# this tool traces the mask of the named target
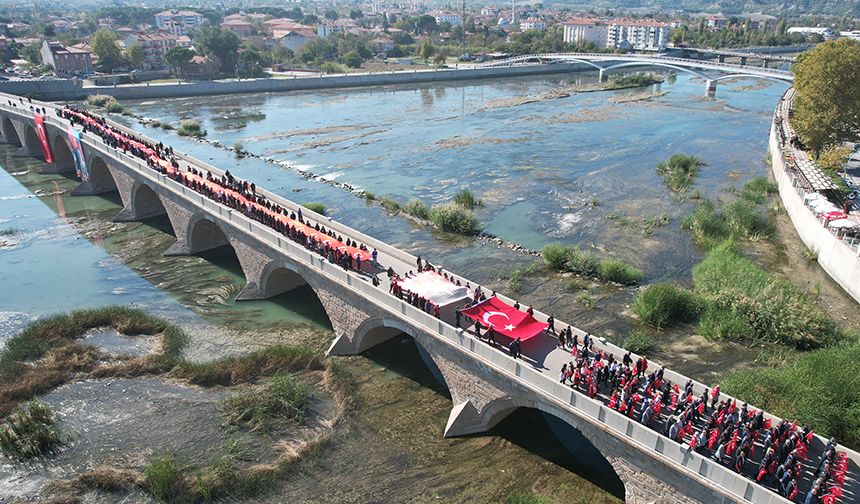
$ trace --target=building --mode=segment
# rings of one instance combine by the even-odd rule
[[[590,43],[594,44],[599,47],[606,47],[607,41],[607,26],[596,19],[588,18],[580,18],[566,21],[563,26],[563,38],[564,42],[578,45],[584,45]]]
[[[126,47],[134,43],[140,44],[144,49],[145,58],[144,61],[144,69],[149,70],[158,70],[167,68],[169,66],[164,58],[166,54],[172,47],[191,47],[191,41],[189,37],[185,35],[176,35],[163,31],[154,31],[131,34],[123,40]]]
[[[543,20],[536,18],[529,18],[520,22],[520,30],[523,31],[533,30],[544,31],[547,29],[546,24]]]
[[[440,24],[446,22],[452,26],[458,26],[462,25],[462,19],[460,15],[449,11],[432,11],[427,14],[435,18],[437,24]]]
[[[616,19],[607,21],[607,38],[606,47],[612,49],[619,49],[653,51],[661,51],[666,48],[668,41],[668,24],[652,20],[639,19],[635,20],[629,19]]]
[[[313,28],[309,27],[303,27],[305,28],[290,30],[276,30],[273,39],[279,44],[295,53],[302,47],[317,37],[317,34]]]
[[[177,35],[186,35],[191,31],[197,28],[203,23],[204,17],[197,12],[185,10],[167,10],[155,15],[156,26],[161,30]]]
[[[337,20],[321,24],[316,27],[317,35],[321,38],[325,38],[334,33],[345,32],[355,29],[359,27],[357,23],[350,19],[337,19]]]
[[[493,6],[486,6],[481,9],[480,14],[481,16],[488,17],[494,17],[498,15],[499,11],[499,9]]]
[[[219,63],[207,56],[195,55],[183,69],[183,75],[188,78],[205,79],[213,79],[219,76]]]
[[[370,41],[371,46],[372,46],[376,53],[381,53],[388,54],[394,51],[395,45],[394,41],[390,37],[382,35]]]
[[[790,27],[787,31],[788,34],[801,34],[810,37],[817,35],[825,39],[835,38],[835,32],[829,27]]]
[[[717,31],[724,28],[728,27],[728,19],[724,17],[719,17],[715,16],[706,19],[705,24],[708,29],[712,31]]]
[[[55,74],[59,77],[68,77],[92,74],[94,70],[91,52],[83,49],[72,46],[67,47],[57,41],[44,41],[40,52],[42,57],[43,63],[51,65],[54,69]]]
[[[239,19],[240,20],[231,20],[222,22],[220,26],[222,29],[231,31],[241,38],[243,38],[251,35],[254,30],[254,26],[251,22]]]

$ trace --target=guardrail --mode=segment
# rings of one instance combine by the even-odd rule
[[[690,450],[673,440],[625,416],[582,393],[560,383],[551,376],[512,358],[506,353],[497,349],[401,300],[384,290],[374,286],[358,274],[345,270],[241,213],[215,202],[151,168],[140,159],[108,146],[97,135],[86,133],[81,136],[87,146],[121,163],[175,195],[201,207],[203,211],[226,222],[243,233],[249,233],[295,261],[309,265],[325,278],[356,291],[396,318],[401,318],[447,345],[474,358],[527,389],[537,393],[554,404],[632,444],[642,451],[679,469],[704,485],[735,499],[765,504],[790,502],[774,492],[714,461]],[[411,264],[418,258],[302,207],[306,215],[330,227]],[[259,193],[287,208],[299,208],[297,204],[259,188]],[[221,170],[193,158],[177,153],[184,160],[218,175],[224,174]],[[680,384],[687,382],[685,377],[666,368],[664,378]],[[66,130],[70,125],[49,113],[47,123]],[[602,341],[600,346],[619,357],[626,352],[619,347]],[[19,114],[30,111],[0,103],[0,109]],[[147,136],[114,123],[110,124],[151,142]],[[709,388],[694,380],[694,390],[697,395]],[[860,462],[860,454],[844,449],[855,463]],[[53,105],[34,100],[33,104],[54,109]],[[546,315],[535,310],[535,318],[545,321]],[[765,417],[777,422],[782,419],[765,413]],[[513,303],[512,299],[502,295],[501,299]],[[816,435],[816,441],[823,444],[825,440]],[[586,333],[575,329],[580,336]],[[462,281],[467,279],[454,275]]]

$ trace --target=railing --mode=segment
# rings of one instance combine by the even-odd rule
[[[81,135],[85,144],[132,169],[146,179],[201,208],[205,212],[226,222],[241,232],[250,234],[299,263],[311,266],[321,276],[357,292],[396,318],[402,319],[449,346],[475,358],[528,390],[536,392],[556,406],[590,422],[655,458],[682,469],[689,476],[712,488],[735,499],[765,504],[790,502],[772,491],[712,460],[699,454],[606,406],[582,393],[560,383],[552,377],[524,363],[433,316],[372,285],[358,274],[345,270],[241,213],[211,200],[151,168],[140,159],[108,146],[96,135],[86,133]],[[303,213],[333,229],[358,239],[388,255],[412,264],[416,258],[387,244],[303,208]],[[258,189],[259,193],[287,208],[298,208],[296,204],[279,196]],[[220,176],[223,171],[188,156],[180,155],[183,159]],[[48,114],[48,124],[67,130],[69,125],[54,115]],[[680,384],[688,379],[667,369],[664,378]],[[603,342],[602,347],[619,357],[625,352],[617,346]],[[16,113],[30,112],[0,103],[0,109]],[[698,395],[709,388],[694,381],[694,393]],[[845,449],[855,462],[860,461],[860,455]],[[535,318],[545,321],[547,315],[536,311]],[[34,105],[53,107],[49,104],[33,101]],[[766,417],[778,422],[779,418],[765,413]],[[146,136],[135,132],[131,132],[140,139]],[[824,440],[816,435],[816,441],[823,444]],[[504,300],[513,303],[509,297],[499,296]],[[576,328],[579,336],[586,333]],[[113,123],[125,131],[132,131]]]

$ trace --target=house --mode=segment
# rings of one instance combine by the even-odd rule
[[[493,6],[486,6],[481,8],[480,15],[484,17],[494,17],[498,15],[499,11],[499,9]]]
[[[54,69],[55,74],[59,77],[67,77],[92,74],[94,71],[91,52],[71,46],[68,47],[57,41],[44,41],[40,52],[42,57],[43,63],[51,65]]]
[[[520,30],[525,31],[532,30],[545,31],[547,27],[544,21],[540,19],[536,18],[529,18],[520,22]]]
[[[668,23],[645,19],[614,19],[607,21],[607,40],[606,47],[612,49],[627,49],[651,51],[661,51],[666,48],[668,41]]]
[[[241,38],[249,36],[254,32],[254,26],[251,22],[239,19],[241,20],[231,20],[222,22],[220,26],[222,29],[231,31]]]
[[[317,26],[317,35],[321,38],[325,38],[334,33],[345,32],[358,28],[358,24],[354,21],[350,19],[338,19],[331,22],[324,23]]]
[[[276,42],[286,48],[295,53],[302,47],[317,37],[317,34],[312,27],[304,27],[306,28],[291,30],[277,30],[273,38]]]
[[[183,75],[188,78],[205,79],[213,79],[219,76],[219,66],[218,62],[207,56],[195,55],[183,69]]]
[[[246,13],[243,11],[233,14],[227,15],[222,18],[222,22],[245,21],[252,23],[257,22],[261,22],[265,21],[268,15],[260,13]]]
[[[383,53],[387,54],[394,51],[395,46],[394,42],[390,37],[386,36],[380,36],[370,41],[370,43],[376,53]]]
[[[202,15],[196,12],[187,10],[166,10],[155,15],[156,26],[161,30],[177,35],[186,35],[191,31],[197,28],[202,24],[204,19]]]
[[[717,31],[724,28],[728,27],[728,19],[724,17],[715,16],[706,19],[705,22],[706,27],[711,31]]]
[[[275,18],[264,21],[261,25],[264,32],[272,37],[277,29],[284,32],[291,30],[304,29],[309,28],[309,27],[300,23],[294,21],[294,20],[286,18]]]
[[[458,26],[462,25],[462,19],[460,15],[453,12],[447,11],[432,11],[427,14],[435,18],[437,24],[440,24],[446,22],[452,26]]]
[[[599,47],[606,47],[608,29],[606,24],[595,18],[576,18],[566,21],[563,25],[563,38],[564,42],[578,45],[584,45],[590,43],[594,44]]]
[[[129,35],[123,41],[126,47],[134,43],[140,44],[144,49],[144,69],[149,70],[157,70],[164,69],[168,67],[165,57],[166,53],[173,47],[191,47],[191,41],[189,37],[185,35],[177,35],[164,31],[155,31],[151,32],[141,32]]]

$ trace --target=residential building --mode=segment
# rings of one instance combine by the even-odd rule
[[[528,18],[520,22],[520,30],[525,31],[532,30],[545,31],[547,27],[544,21],[540,19],[536,18]]]
[[[220,69],[219,64],[208,56],[195,55],[183,69],[183,75],[189,78],[204,79],[212,79],[218,77]]]
[[[317,35],[321,38],[325,38],[334,33],[345,32],[358,28],[358,24],[354,21],[350,19],[338,19],[331,22],[324,23],[317,26]]]
[[[247,13],[240,11],[239,13],[231,14],[223,17],[222,22],[242,21],[255,22],[261,22],[265,21],[268,16],[266,14],[258,13]]]
[[[220,26],[222,29],[231,31],[241,38],[249,36],[253,33],[254,27],[251,22],[239,19],[241,20],[231,20],[222,22]]]
[[[438,24],[445,22],[449,23],[452,27],[462,25],[462,19],[460,15],[456,13],[448,11],[432,11],[427,14],[433,16]]]
[[[654,51],[661,51],[666,48],[668,41],[668,24],[652,20],[640,19],[616,19],[607,21],[607,48],[620,49]]]
[[[494,17],[498,15],[499,11],[499,9],[493,6],[486,6],[481,9],[480,14],[481,16],[488,17]]]
[[[82,49],[71,46],[68,47],[57,41],[44,41],[41,50],[41,54],[43,63],[51,65],[54,69],[55,74],[59,77],[67,77],[91,74],[94,72],[92,57],[92,53]]]
[[[203,23],[204,17],[200,14],[196,12],[187,10],[167,10],[155,15],[156,26],[160,29],[176,35],[186,35],[191,31],[197,28]]]
[[[10,51],[9,39],[4,35],[0,34],[0,60],[4,61],[8,61],[12,55]]]
[[[166,54],[172,47],[191,47],[191,41],[189,37],[185,35],[176,35],[163,31],[155,31],[153,32],[143,32],[132,34],[125,38],[123,42],[127,47],[134,43],[140,44],[144,49],[144,69],[149,70],[158,70],[167,68],[169,66],[164,58]]]
[[[724,28],[728,27],[728,18],[715,16],[706,19],[705,24],[708,29],[712,31],[717,31]]]
[[[788,34],[802,34],[808,37],[816,35],[820,36],[826,39],[834,38],[835,34],[833,30],[829,27],[790,27],[787,31]]]
[[[389,37],[385,36],[381,36],[370,41],[371,46],[372,46],[376,53],[383,53],[387,54],[393,51],[395,47],[394,41]]]
[[[596,19],[592,18],[580,18],[567,20],[563,26],[563,42],[579,45],[590,43],[594,44],[599,47],[606,47],[607,41],[607,26]]]
[[[304,27],[304,28],[292,30],[277,30],[273,37],[275,41],[284,47],[295,53],[302,47],[317,37],[317,34],[313,28],[309,27]]]

